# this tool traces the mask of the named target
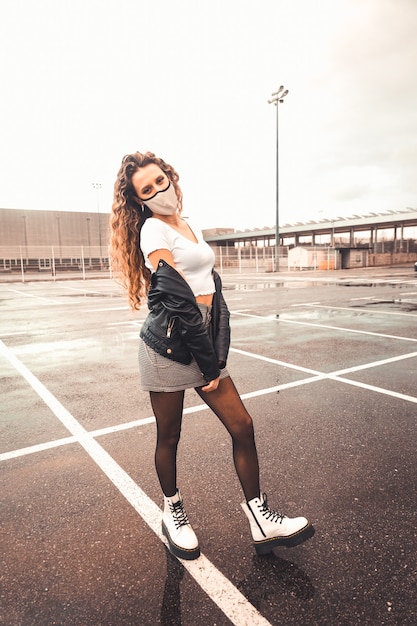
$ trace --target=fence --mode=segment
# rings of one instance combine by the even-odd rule
[[[98,273],[110,275],[109,256],[100,256],[100,246],[61,246],[57,245],[49,246],[24,246],[0,246],[0,274],[10,274],[20,277],[23,282],[31,275],[31,279],[42,276],[55,279],[59,276],[75,274],[84,280]],[[275,247],[253,247],[223,248],[219,246],[212,246],[215,253],[215,265],[219,272],[227,271],[231,273],[240,273],[244,271],[259,273],[275,271]],[[280,269],[287,269],[288,263],[287,258],[283,255],[280,259]],[[287,250],[280,250],[285,254]]]
[[[108,256],[100,256],[100,246],[89,246],[86,250],[85,246],[0,246],[0,273],[20,276],[23,283],[28,275],[38,274],[56,279],[59,274],[75,273],[84,280],[93,272],[102,272],[109,275],[110,271]]]
[[[309,261],[304,263],[294,262],[293,255],[296,249],[287,246],[280,246],[279,268],[276,268],[275,246],[225,246],[211,245],[215,255],[215,267],[221,273],[264,273],[293,270],[306,268],[329,270],[359,266],[366,267],[414,263],[417,259],[417,253],[395,251],[392,246],[390,252],[386,249],[376,254],[369,250],[333,249],[323,246],[321,250],[306,246],[303,250],[307,255],[316,254],[316,262]],[[0,246],[0,278],[10,274],[12,280],[32,280],[36,278],[55,279],[72,276],[83,279],[112,276],[108,255],[103,255],[108,247],[92,246],[63,246],[57,245],[47,246],[14,245],[12,246]],[[360,251],[360,263],[354,262],[353,251],[357,257]]]
[[[215,246],[211,246],[215,254],[215,265],[220,273],[226,270],[230,272],[240,273],[243,271],[251,271],[257,273],[272,272],[276,270],[275,251],[275,246],[271,246],[259,247],[255,246],[237,247],[231,247]],[[288,253],[287,248],[280,247],[279,269],[287,269],[288,261],[287,257]]]

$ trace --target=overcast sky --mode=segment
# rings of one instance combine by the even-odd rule
[[[123,155],[136,150],[155,152],[177,168],[184,196],[184,212],[205,228],[226,226],[240,229],[275,225],[276,109],[266,102],[281,83],[290,91],[279,111],[280,224],[417,207],[417,0],[36,0],[0,0],[0,208],[95,211],[97,198],[92,183],[100,182],[99,211],[110,211],[114,181]]]

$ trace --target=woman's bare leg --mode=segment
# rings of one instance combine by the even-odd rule
[[[166,497],[171,497],[176,493],[177,487],[176,459],[178,443],[180,438],[184,397],[184,391],[172,392],[152,392],[151,390],[150,395],[151,404],[156,419],[157,431],[157,440],[155,454],[155,465],[160,484],[163,492]]]
[[[204,401],[213,411],[227,429],[232,438],[234,465],[247,501],[260,496],[259,474],[259,467],[254,435],[254,431],[252,419],[244,406],[231,378],[228,377],[220,380],[218,388],[214,391],[204,393],[201,388],[196,388],[197,392]]]

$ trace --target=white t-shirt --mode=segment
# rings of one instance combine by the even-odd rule
[[[160,249],[168,249],[172,254],[176,268],[182,271],[195,296],[215,293],[215,288],[212,274],[215,258],[213,250],[204,240],[201,232],[187,221],[198,242],[192,241],[158,218],[148,218],[144,223],[141,230],[140,244],[145,260],[146,265],[153,273],[154,269],[148,258],[149,254]]]

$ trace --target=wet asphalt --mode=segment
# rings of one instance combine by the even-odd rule
[[[413,625],[417,623],[417,507],[416,470],[417,276],[410,267],[331,272],[307,272],[253,275],[224,273],[224,292],[231,311],[232,345],[228,368],[254,420],[261,471],[261,483],[271,505],[291,516],[306,515],[316,527],[314,538],[292,549],[276,549],[269,556],[256,557],[247,522],[240,506],[242,494],[234,471],[228,434],[193,391],[187,391],[178,466],[179,482],[187,511],[200,542],[202,557],[186,564],[168,553],[160,532],[162,498],[153,465],[155,429],[148,397],[139,388],[137,358],[138,332],[147,310],[132,314],[112,279],[0,282],[0,369],[1,373],[0,448],[1,530],[0,623],[5,626],[144,626],[156,624],[201,626],[252,625]]]

